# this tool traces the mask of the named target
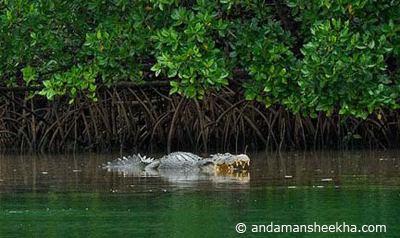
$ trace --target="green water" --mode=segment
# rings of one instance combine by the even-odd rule
[[[96,155],[18,156],[4,155],[0,156],[0,237],[264,237],[268,236],[281,237],[395,237],[400,235],[400,162],[399,152],[339,152],[295,153],[275,155],[256,154],[251,155],[252,163],[249,178],[221,177],[190,179],[175,179],[160,177],[136,177],[125,174],[111,173],[101,169],[99,165],[113,159],[115,155]],[[267,229],[275,228],[279,225],[304,225],[313,227],[335,225],[334,232],[264,232],[262,225]],[[348,232],[356,226],[359,231],[363,225],[384,225],[387,232],[373,233]],[[248,230],[243,234],[238,234],[235,228],[238,223],[244,223]],[[349,226],[346,232],[343,223]],[[338,224],[343,226],[337,230]]]

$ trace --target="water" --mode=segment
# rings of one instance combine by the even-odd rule
[[[46,155],[38,156],[0,155],[0,237],[263,237],[267,236],[284,237],[396,237],[400,232],[400,151],[372,152],[328,152],[299,152],[276,154],[249,154],[252,160],[250,174],[241,176],[181,177],[136,177],[126,173],[112,173],[102,169],[100,165],[119,156],[112,154]],[[351,232],[356,225],[359,231],[363,225],[374,225],[366,228],[375,229],[377,225],[385,225],[386,233],[371,233]],[[277,232],[278,225],[292,225],[292,231],[302,226],[321,232]],[[243,235],[236,232],[237,223],[245,223],[247,230]],[[333,227],[334,233],[322,232],[324,225]]]

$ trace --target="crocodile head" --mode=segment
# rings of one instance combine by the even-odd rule
[[[207,159],[212,162],[213,162],[215,171],[218,173],[223,174],[243,173],[247,173],[249,169],[250,163],[250,158],[246,155],[245,154],[233,155],[229,153],[224,153],[226,154],[217,154],[210,156],[212,157]]]

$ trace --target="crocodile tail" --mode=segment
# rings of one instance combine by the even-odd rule
[[[141,163],[147,164],[146,165],[154,162],[155,160],[155,159],[150,157],[142,156],[139,154],[137,155],[130,156],[132,157],[135,156],[139,158]]]
[[[141,164],[143,165],[147,165],[153,162],[156,159],[150,157],[142,156],[139,153],[138,155],[134,155],[126,157],[119,158],[113,161],[114,162],[109,162],[102,167],[107,168],[111,168],[127,166],[137,166]]]

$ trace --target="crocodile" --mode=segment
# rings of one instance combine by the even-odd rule
[[[250,163],[250,158],[244,154],[233,155],[229,153],[221,154],[214,154],[207,158],[203,158],[192,153],[186,152],[173,152],[158,159],[142,156],[139,154],[126,157],[120,158],[112,162],[109,162],[102,167],[111,171],[127,171],[131,174],[142,174],[140,173],[156,174],[162,171],[198,172],[222,174],[245,173],[248,171]]]

